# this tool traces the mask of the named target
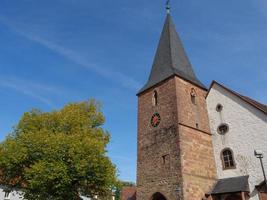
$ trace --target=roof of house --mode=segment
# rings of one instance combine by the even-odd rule
[[[234,91],[219,83],[215,81],[213,81],[211,85],[207,94],[207,96],[209,95],[210,91],[214,84],[217,84],[218,85],[232,94],[236,96],[247,103],[259,110],[265,113],[266,115],[267,113],[267,105],[261,103],[255,100],[251,99],[251,98],[240,94]]]
[[[217,194],[221,194],[237,192],[249,192],[249,187],[248,180],[249,176],[239,176],[241,177],[236,177],[221,179],[218,180],[213,189],[211,193],[209,193],[214,195]]]
[[[189,60],[187,56],[180,38],[176,30],[175,26],[173,22],[170,14],[167,15],[164,26],[158,46],[149,78],[145,86],[137,93],[139,94],[161,82],[171,77],[172,76],[176,75],[206,90],[206,88],[197,78],[194,72]]]
[[[126,186],[128,187],[123,187],[121,193],[121,200],[136,200],[136,187],[132,186]]]

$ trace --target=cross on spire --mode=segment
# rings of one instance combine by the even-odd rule
[[[171,10],[170,4],[170,0],[167,0],[166,5],[167,14],[170,14],[170,8]]]

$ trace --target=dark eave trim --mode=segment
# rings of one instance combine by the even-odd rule
[[[204,91],[208,91],[209,90],[205,87],[203,87],[195,83],[194,82],[187,79],[183,77],[176,74],[174,74],[170,76],[156,84],[149,87],[142,91],[137,93],[136,96],[140,97],[139,96],[142,94],[146,92],[152,88],[156,87],[160,85],[170,79],[174,77],[176,77],[181,78],[181,79],[190,83],[204,90]]]
[[[230,93],[237,97],[243,101],[247,103],[253,107],[259,110],[265,114],[267,114],[267,112],[256,105],[252,103],[244,98],[240,97],[243,96],[234,91],[215,81],[216,80],[213,80],[208,90],[208,92],[206,96],[206,98],[207,98],[214,84],[216,84]]]

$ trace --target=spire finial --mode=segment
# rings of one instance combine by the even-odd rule
[[[170,14],[170,8],[171,10],[170,4],[170,0],[167,0],[166,5],[167,14]]]

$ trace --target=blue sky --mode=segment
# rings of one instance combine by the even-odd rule
[[[23,113],[33,108],[39,108],[45,111],[62,108],[67,102],[76,102],[86,100],[93,97],[102,102],[106,120],[105,128],[111,133],[112,138],[109,148],[109,154],[119,170],[121,179],[135,182],[136,160],[137,99],[135,94],[146,81],[149,73],[166,14],[164,8],[165,0],[136,0],[132,1],[116,0],[91,1],[87,0],[1,0],[0,5],[0,131],[0,140],[4,139]],[[214,79],[243,94],[251,97],[266,104],[267,100],[266,88],[267,82],[267,0],[228,0],[224,1],[214,0],[172,0],[172,15],[194,69],[201,81],[208,85]]]

